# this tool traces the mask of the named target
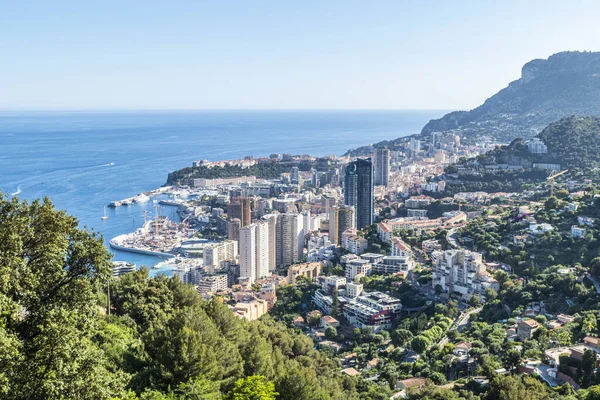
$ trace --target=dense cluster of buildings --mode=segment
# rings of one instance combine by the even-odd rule
[[[485,264],[480,253],[461,248],[450,233],[442,240],[439,229],[449,230],[463,226],[474,215],[471,206],[508,198],[510,194],[474,192],[457,194],[450,202],[468,203],[470,212],[456,211],[444,212],[444,199],[435,201],[445,189],[446,182],[429,178],[441,173],[448,164],[490,150],[487,143],[465,146],[458,135],[435,132],[428,141],[414,137],[394,149],[378,148],[367,158],[308,157],[276,154],[266,158],[214,163],[199,160],[194,166],[207,168],[229,165],[245,168],[259,164],[281,162],[290,163],[289,170],[276,179],[263,180],[252,177],[212,179],[194,179],[191,185],[211,201],[188,206],[204,230],[215,232],[220,239],[203,247],[201,268],[183,263],[172,272],[207,297],[223,296],[234,314],[247,320],[258,319],[276,305],[278,285],[296,285],[304,279],[317,282],[318,288],[304,313],[313,329],[306,328],[305,319],[298,314],[292,319],[293,326],[305,328],[319,337],[318,343],[343,349],[344,344],[329,336],[323,341],[325,329],[339,327],[341,321],[357,328],[379,331],[392,329],[402,311],[412,312],[425,306],[403,306],[394,289],[419,280],[412,288],[422,292],[419,301],[458,298],[466,302],[476,294],[485,300],[487,289],[499,290],[500,286],[488,271],[492,263]],[[546,315],[541,304],[533,304],[505,331],[507,340],[531,341],[542,326],[552,329],[573,322],[573,317],[562,314],[548,323],[537,315]],[[517,245],[557,229],[548,223],[537,223],[530,214],[521,220],[529,226],[512,238]],[[600,339],[587,336],[583,343],[564,350],[570,357],[580,361],[587,348],[600,355]],[[579,216],[577,225],[571,225],[570,234],[575,240],[585,237],[594,225],[594,218]],[[390,287],[390,291],[366,291],[363,284],[379,282],[373,275],[394,276],[384,280]],[[468,362],[473,343],[463,341],[454,346],[452,353]],[[547,154],[547,145],[535,138],[525,143],[529,153]],[[557,356],[552,365],[552,355],[548,349],[550,375],[568,382],[568,375],[561,376],[556,366],[562,359]],[[423,278],[428,276],[428,262],[431,266],[431,286],[423,287]],[[367,362],[365,370],[377,368],[377,358]],[[421,233],[435,239],[413,242]],[[345,368],[344,373],[352,376],[359,373],[353,368]],[[486,226],[494,227],[494,215],[490,215]],[[370,228],[377,219],[375,239]],[[567,211],[577,211],[576,203],[571,203]],[[414,384],[406,379],[405,388]],[[116,267],[112,273],[119,274],[121,269]],[[415,274],[416,260],[421,264]],[[421,379],[413,385],[425,384]]]
[[[495,290],[499,290],[499,284],[487,271],[485,266],[482,261],[482,254],[462,249],[458,250],[435,251],[431,253],[432,260],[433,286],[440,286],[442,291],[446,293],[456,293],[463,296],[468,299],[474,294],[483,294],[487,288],[491,288]]]
[[[229,293],[232,288],[241,288],[246,297],[236,299],[234,312],[250,320],[263,314],[264,304],[273,306],[277,284],[295,284],[299,277],[313,279],[318,278],[328,263],[343,254],[342,263],[345,273],[343,285],[337,278],[328,278],[346,299],[348,319],[358,326],[388,326],[400,306],[399,302],[380,294],[364,294],[358,281],[364,276],[373,275],[408,274],[415,266],[413,250],[397,236],[403,230],[425,231],[459,224],[466,219],[464,212],[428,219],[428,208],[434,200],[422,191],[444,191],[444,182],[429,182],[428,178],[441,172],[448,163],[482,150],[474,147],[462,146],[458,136],[434,133],[429,142],[414,137],[395,149],[375,148],[370,157],[359,158],[339,157],[311,157],[306,155],[274,154],[268,157],[212,162],[204,160],[194,161],[193,168],[237,167],[242,168],[278,163],[278,168],[290,168],[277,179],[259,179],[254,176],[190,179],[188,191],[197,196],[188,200],[173,200],[196,227],[218,239],[197,247],[189,246],[184,256],[201,258],[201,265],[181,263],[172,271],[185,282],[195,285],[202,294]],[[468,292],[486,284],[482,273],[464,276],[449,269],[452,278],[437,277],[447,291]],[[387,206],[393,216],[377,224],[377,236],[390,247],[387,254],[368,253],[371,244],[364,231]],[[424,251],[435,253],[441,248],[431,243]],[[405,210],[403,215],[393,215],[402,205]],[[249,288],[255,289],[251,297]]]
[[[318,308],[323,312],[327,314],[338,313],[342,314],[352,326],[359,328],[369,328],[376,332],[382,329],[389,329],[397,318],[402,308],[400,300],[381,292],[364,292],[362,284],[351,282],[340,282],[337,276],[332,284],[327,280],[331,277],[321,278],[322,289],[317,291],[314,296],[313,300]],[[338,309],[334,309],[337,305]]]
[[[203,258],[205,271],[211,274],[224,270],[234,270],[237,274],[235,283],[252,284],[259,279],[267,277],[278,269],[286,268],[305,260],[312,262],[322,262],[332,258],[336,247],[342,246],[357,254],[366,251],[367,240],[359,237],[357,230],[372,224],[374,217],[374,170],[371,158],[366,158],[340,164],[334,159],[326,159],[328,166],[326,171],[311,170],[312,178],[320,175],[319,179],[306,179],[306,174],[297,167],[292,167],[289,174],[283,174],[280,181],[262,182],[255,179],[243,180],[210,180],[194,181],[195,185],[218,184],[214,188],[219,207],[213,207],[209,220],[219,233],[227,236],[227,240],[206,247]],[[389,172],[389,152],[378,152],[379,175],[387,179]],[[282,189],[281,185],[288,185],[287,189],[273,197],[275,187]],[[194,165],[211,166],[208,162],[199,162]],[[267,186],[264,193],[254,188]],[[304,191],[299,189],[300,183],[307,184]]]

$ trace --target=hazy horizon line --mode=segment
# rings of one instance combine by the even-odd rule
[[[0,108],[0,112],[220,112],[218,111],[226,112],[231,111],[242,112],[265,111],[279,111],[283,112],[290,111],[309,111],[313,112],[318,111],[444,111],[444,112],[457,110],[450,108]]]

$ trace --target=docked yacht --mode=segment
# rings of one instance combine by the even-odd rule
[[[112,262],[113,266],[111,268],[113,277],[115,277],[134,272],[137,270],[137,265],[133,263],[122,261],[114,261]]]
[[[145,203],[149,201],[150,199],[150,197],[149,197],[143,193],[141,193],[133,198],[133,201],[137,203]]]

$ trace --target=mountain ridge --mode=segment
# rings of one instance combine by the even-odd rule
[[[449,112],[440,118],[430,120],[418,134],[377,143],[348,151],[345,155],[366,155],[373,149],[390,145],[395,149],[414,136],[425,137],[434,132],[455,133],[467,139],[483,136],[488,136],[505,143],[519,137],[528,138],[535,136],[551,123],[572,115],[587,116],[600,116],[600,52],[580,51],[566,51],[554,54],[545,59],[533,59],[522,66],[520,78],[511,82],[505,87],[487,99],[479,106],[469,111],[462,110]]]
[[[424,126],[420,134],[425,135],[438,131],[458,131],[464,136],[478,136],[486,134],[500,140],[511,140],[517,137],[528,138],[534,136],[550,123],[571,115],[600,115],[600,52],[559,52],[545,59],[535,59],[528,62],[522,67],[521,78],[509,83],[508,86],[489,98],[481,105],[470,111],[454,111],[438,119],[432,120]]]

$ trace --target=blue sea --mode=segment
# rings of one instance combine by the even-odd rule
[[[107,210],[109,219],[102,222],[103,207],[113,200],[118,200],[162,186],[169,172],[190,165],[196,159],[235,159],[250,155],[257,157],[277,153],[321,155],[340,155],[349,149],[387,139],[391,139],[419,132],[430,119],[442,116],[445,112],[439,111],[186,111],[60,112],[54,111],[0,112],[0,192],[29,200],[48,196],[57,208],[64,209],[78,218],[81,224],[102,234],[106,243],[117,235],[130,232],[143,224],[143,210],[154,212],[152,203]],[[113,251],[115,260],[131,261],[139,265],[153,266],[161,260],[153,257]],[[173,208],[162,211],[176,219]]]

